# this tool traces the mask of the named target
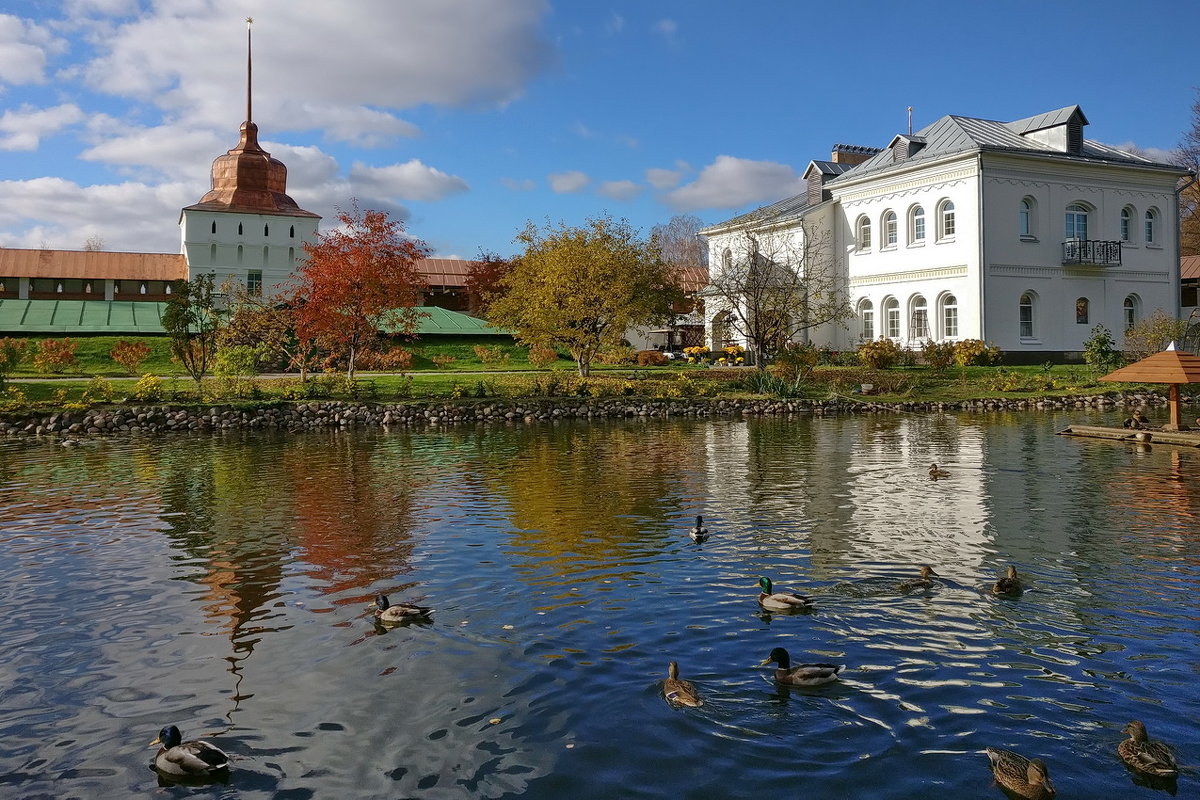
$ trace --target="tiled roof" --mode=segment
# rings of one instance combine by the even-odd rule
[[[188,271],[185,257],[181,254],[141,253],[98,251],[53,250],[0,248],[0,277],[26,277],[30,278],[158,280],[167,281],[188,278]]]
[[[1200,279],[1200,255],[1181,257],[1180,264],[1180,278],[1186,280],[1193,280]]]

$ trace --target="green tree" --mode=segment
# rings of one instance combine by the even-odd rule
[[[162,326],[170,338],[172,355],[183,366],[196,383],[198,395],[202,395],[203,380],[215,361],[224,316],[220,307],[224,298],[214,290],[215,278],[213,274],[201,274],[189,281],[174,281],[172,295],[162,316]]]
[[[590,374],[590,365],[602,348],[619,345],[629,327],[663,321],[671,317],[671,305],[682,297],[655,245],[644,239],[626,221],[604,216],[590,219],[582,227],[570,227],[561,222],[540,228],[530,222],[515,238],[525,249],[501,283],[501,293],[490,306],[489,319],[494,325],[511,329],[522,343],[532,346],[560,346],[572,354],[582,377]]]
[[[1116,368],[1122,359],[1120,351],[1116,347],[1114,339],[1106,326],[1099,324],[1093,327],[1090,337],[1084,341],[1084,350],[1083,357],[1086,364],[1098,375],[1109,372]]]
[[[1140,360],[1163,350],[1172,342],[1182,343],[1187,332],[1187,322],[1176,317],[1160,309],[1155,309],[1150,315],[1136,323],[1124,332],[1124,353],[1130,361]]]

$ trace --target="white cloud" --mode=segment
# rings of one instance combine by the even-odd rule
[[[728,209],[741,207],[751,203],[773,202],[804,191],[804,183],[789,166],[773,162],[748,160],[722,154],[701,171],[696,180],[667,193],[664,199],[672,208],[683,211],[710,208]]]
[[[1176,148],[1141,147],[1132,141],[1127,141],[1120,144],[1110,145],[1118,149],[1132,153],[1157,162],[1173,164],[1179,163],[1182,153]]]
[[[578,136],[585,139],[589,139],[593,137],[592,131],[582,122],[575,122],[571,127],[571,131]]]
[[[355,162],[350,171],[350,181],[356,192],[379,197],[421,201],[438,201],[449,195],[465,191],[470,187],[461,177],[451,175],[424,164],[420,160],[414,159],[405,163],[379,167],[374,167]]]
[[[657,33],[662,35],[669,39],[673,38],[678,29],[678,25],[676,21],[668,18],[657,20],[652,26],[652,30]]]
[[[415,129],[390,111],[424,105],[500,107],[522,96],[528,81],[557,63],[557,50],[541,37],[540,24],[548,9],[543,0],[512,0],[502,3],[479,3],[474,0],[363,0],[350,4],[313,0],[258,0],[254,5],[254,118],[274,131],[331,126],[332,135],[370,144],[389,137],[413,135]],[[247,12],[245,0],[209,0],[205,2],[153,4],[145,15],[130,20],[97,21],[94,42],[101,55],[85,67],[86,78],[92,86],[106,93],[153,100],[161,109],[185,122],[220,127],[242,118],[245,57],[243,26],[238,22]],[[292,97],[304,95],[303,113],[298,115]],[[369,52],[372,68],[363,70],[364,54]]]
[[[650,168],[644,171],[645,177],[648,183],[656,189],[661,190],[666,190],[677,186],[682,179],[683,175],[683,170],[672,170],[660,168]]]
[[[10,229],[37,222],[36,226],[23,228],[20,233],[2,234],[6,246],[80,249],[89,236],[97,235],[104,239],[107,249],[146,252],[179,252],[179,231],[173,224],[181,208],[198,200],[193,187],[182,183],[171,183],[154,186],[137,182],[84,187],[60,178],[38,178],[33,180],[0,182],[0,229]]]
[[[614,200],[623,201],[629,200],[638,195],[643,189],[631,180],[618,180],[616,181],[606,181],[601,183],[597,188],[597,193]]]
[[[73,104],[63,104],[55,107],[40,109],[25,105],[18,110],[6,110],[0,117],[0,150],[27,151],[36,150],[42,138],[55,134],[63,128],[83,120],[83,112]]]
[[[44,83],[46,79],[45,72],[49,55],[64,51],[66,44],[65,40],[54,37],[47,28],[8,14],[0,14],[0,82],[15,85]]]
[[[589,183],[590,179],[586,174],[580,171],[566,171],[568,172],[549,174],[548,179],[551,187],[554,192],[559,194],[580,192]]]
[[[151,175],[167,176],[172,179],[191,182],[198,187],[207,186],[212,159],[237,145],[237,139],[229,135],[223,138],[209,129],[195,129],[176,124],[142,128],[132,127],[106,116],[89,123],[89,131],[96,144],[80,153],[80,159],[113,165],[126,171],[140,169]],[[109,137],[109,133],[114,127],[119,134]]]
[[[515,191],[532,191],[535,187],[535,182],[529,178],[520,180],[505,177],[501,177],[501,183],[508,189]]]

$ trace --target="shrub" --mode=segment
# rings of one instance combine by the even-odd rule
[[[151,374],[145,374],[136,382],[131,392],[131,396],[135,399],[142,402],[151,402],[160,400],[163,396],[163,391],[162,380],[156,376]]]
[[[821,352],[811,344],[789,343],[776,354],[769,371],[785,380],[794,382],[807,377],[819,362],[821,358]]]
[[[83,393],[83,401],[90,403],[107,402],[112,402],[115,395],[115,390],[111,382],[100,376],[95,376],[89,382]]]
[[[789,378],[770,372],[756,371],[744,380],[743,384],[747,390],[759,394],[784,398],[791,398],[800,396],[803,391],[803,382],[798,378]]]
[[[527,359],[532,366],[539,367],[544,367],[557,361],[559,357],[557,351],[550,347],[543,345],[533,345],[529,347]]]
[[[24,339],[0,338],[0,388],[3,387],[6,376],[15,370],[25,358],[28,352],[28,341]]]
[[[413,361],[413,356],[412,352],[402,347],[396,347],[383,352],[370,351],[362,355],[360,362],[363,369],[386,372],[405,372],[411,368]]]
[[[9,387],[0,398],[0,412],[15,411],[26,407],[29,405],[27,397],[22,390],[16,387]]]
[[[999,363],[1001,355],[1000,349],[978,339],[965,339],[955,343],[954,361],[959,367],[992,365]]]
[[[131,375],[138,374],[140,365],[150,356],[151,348],[146,342],[121,340],[116,343],[110,353],[112,360],[119,365],[124,368],[125,372]]]
[[[873,369],[886,369],[896,364],[901,355],[901,348],[892,340],[884,336],[877,340],[863,343],[858,347],[857,352],[859,360],[863,365]]]
[[[697,345],[683,348],[683,353],[687,358],[689,363],[705,363],[711,358],[711,354],[707,346]]]
[[[638,351],[631,347],[621,346],[606,348],[598,353],[597,359],[600,363],[610,365],[631,364],[638,363]]]
[[[1086,364],[1096,373],[1105,373],[1111,371],[1118,366],[1121,360],[1121,355],[1117,348],[1110,332],[1104,325],[1097,325],[1091,330],[1091,335],[1084,343],[1084,350],[1083,357]]]
[[[1174,317],[1157,308],[1152,314],[1136,323],[1125,331],[1125,356],[1131,360],[1140,360],[1163,350],[1172,342],[1182,342],[1187,330],[1187,322]]]
[[[75,351],[78,343],[69,338],[61,339],[44,339],[40,344],[36,353],[33,357],[33,366],[37,371],[45,373],[62,373],[67,367],[75,365]]]
[[[440,369],[458,360],[452,356],[441,354],[430,356],[430,361],[434,364],[436,368]]]
[[[637,362],[638,366],[661,366],[667,364],[668,360],[665,354],[656,350],[643,350],[637,352]]]
[[[941,374],[954,363],[955,355],[955,344],[951,342],[943,342],[939,343],[932,340],[926,340],[922,345],[921,351],[923,360],[935,373]]]
[[[511,355],[502,348],[498,346],[492,347],[488,347],[480,345],[476,345],[472,348],[476,356],[482,363],[499,362],[507,362]]]

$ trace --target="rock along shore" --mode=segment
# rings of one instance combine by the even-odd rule
[[[201,406],[159,405],[117,405],[77,411],[43,412],[0,419],[0,436],[35,436],[82,437],[129,433],[154,434],[169,432],[239,430],[274,430],[299,431],[380,426],[424,427],[481,423],[532,423],[549,420],[637,418],[727,418],[802,415],[873,414],[1050,410],[1091,408],[1100,410],[1167,405],[1166,396],[1151,392],[1028,399],[995,399],[954,402],[919,402],[875,403],[858,396],[816,400],[691,398],[683,399],[583,398],[469,399],[383,403],[352,401],[313,401],[284,404],[220,404]]]

